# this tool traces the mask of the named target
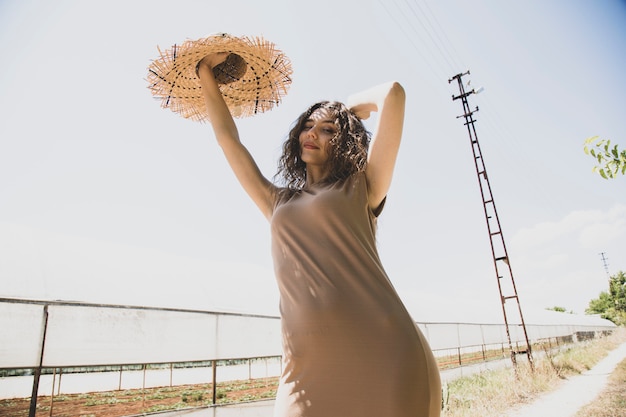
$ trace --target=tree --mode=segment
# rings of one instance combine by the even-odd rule
[[[610,295],[614,304],[614,305],[617,310],[626,312],[626,275],[624,272],[620,272],[615,275],[611,277],[609,283],[609,287]]]
[[[588,314],[600,314],[602,318],[608,319],[618,325],[626,325],[626,274],[622,270],[609,278],[609,292],[602,291],[597,299],[592,299],[589,303],[589,307],[584,311]]]
[[[558,312],[567,313],[566,308],[559,306],[553,306],[555,307],[547,308],[546,309],[546,310]],[[569,314],[573,314],[573,311],[570,310]]]
[[[618,151],[618,145],[611,146],[611,141],[607,139],[602,139],[598,140],[600,136],[594,136],[585,140],[584,148],[584,152],[597,160],[598,165],[594,166],[592,170],[594,172],[598,172],[604,179],[615,178],[620,173],[626,176],[626,150]]]
[[[611,298],[608,292],[602,291],[597,299],[592,299],[589,303],[589,305],[585,312],[588,314],[602,314],[608,310],[611,306]]]

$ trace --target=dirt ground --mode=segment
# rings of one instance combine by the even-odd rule
[[[212,388],[211,384],[181,386],[91,393],[85,394],[63,394],[54,397],[52,403],[50,396],[44,396],[38,397],[37,404],[36,417],[117,417],[135,415],[150,412],[207,406],[212,404]],[[268,378],[225,383],[217,385],[217,404],[223,404],[255,400],[274,397],[278,383],[277,378]],[[0,417],[25,417],[29,416],[30,398],[18,399],[0,400]]]

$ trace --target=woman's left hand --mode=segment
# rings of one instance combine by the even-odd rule
[[[372,106],[370,106],[363,104],[359,104],[352,106],[348,106],[351,111],[361,120],[365,120],[369,118],[373,110],[371,108],[367,108]]]
[[[371,97],[367,93],[361,92],[349,96],[346,102],[346,105],[359,119],[364,120],[368,119],[371,115],[372,112],[378,112],[377,103],[371,100]]]

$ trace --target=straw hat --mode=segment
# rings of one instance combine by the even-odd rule
[[[168,108],[184,117],[197,121],[209,121],[205,108],[205,104],[196,70],[198,62],[204,57],[212,53],[227,52],[231,53],[223,63],[215,67],[213,71],[225,101],[234,117],[246,117],[269,110],[278,105],[290,86],[292,70],[289,59],[272,43],[260,38],[236,37],[226,34],[219,34],[196,40],[188,40],[163,52],[158,48],[160,56],[149,65],[147,81],[153,96],[161,99],[161,107]]]

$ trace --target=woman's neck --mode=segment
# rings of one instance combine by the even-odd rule
[[[323,182],[327,179],[328,175],[328,171],[325,167],[317,166],[307,166],[306,181],[305,187],[312,186]]]

